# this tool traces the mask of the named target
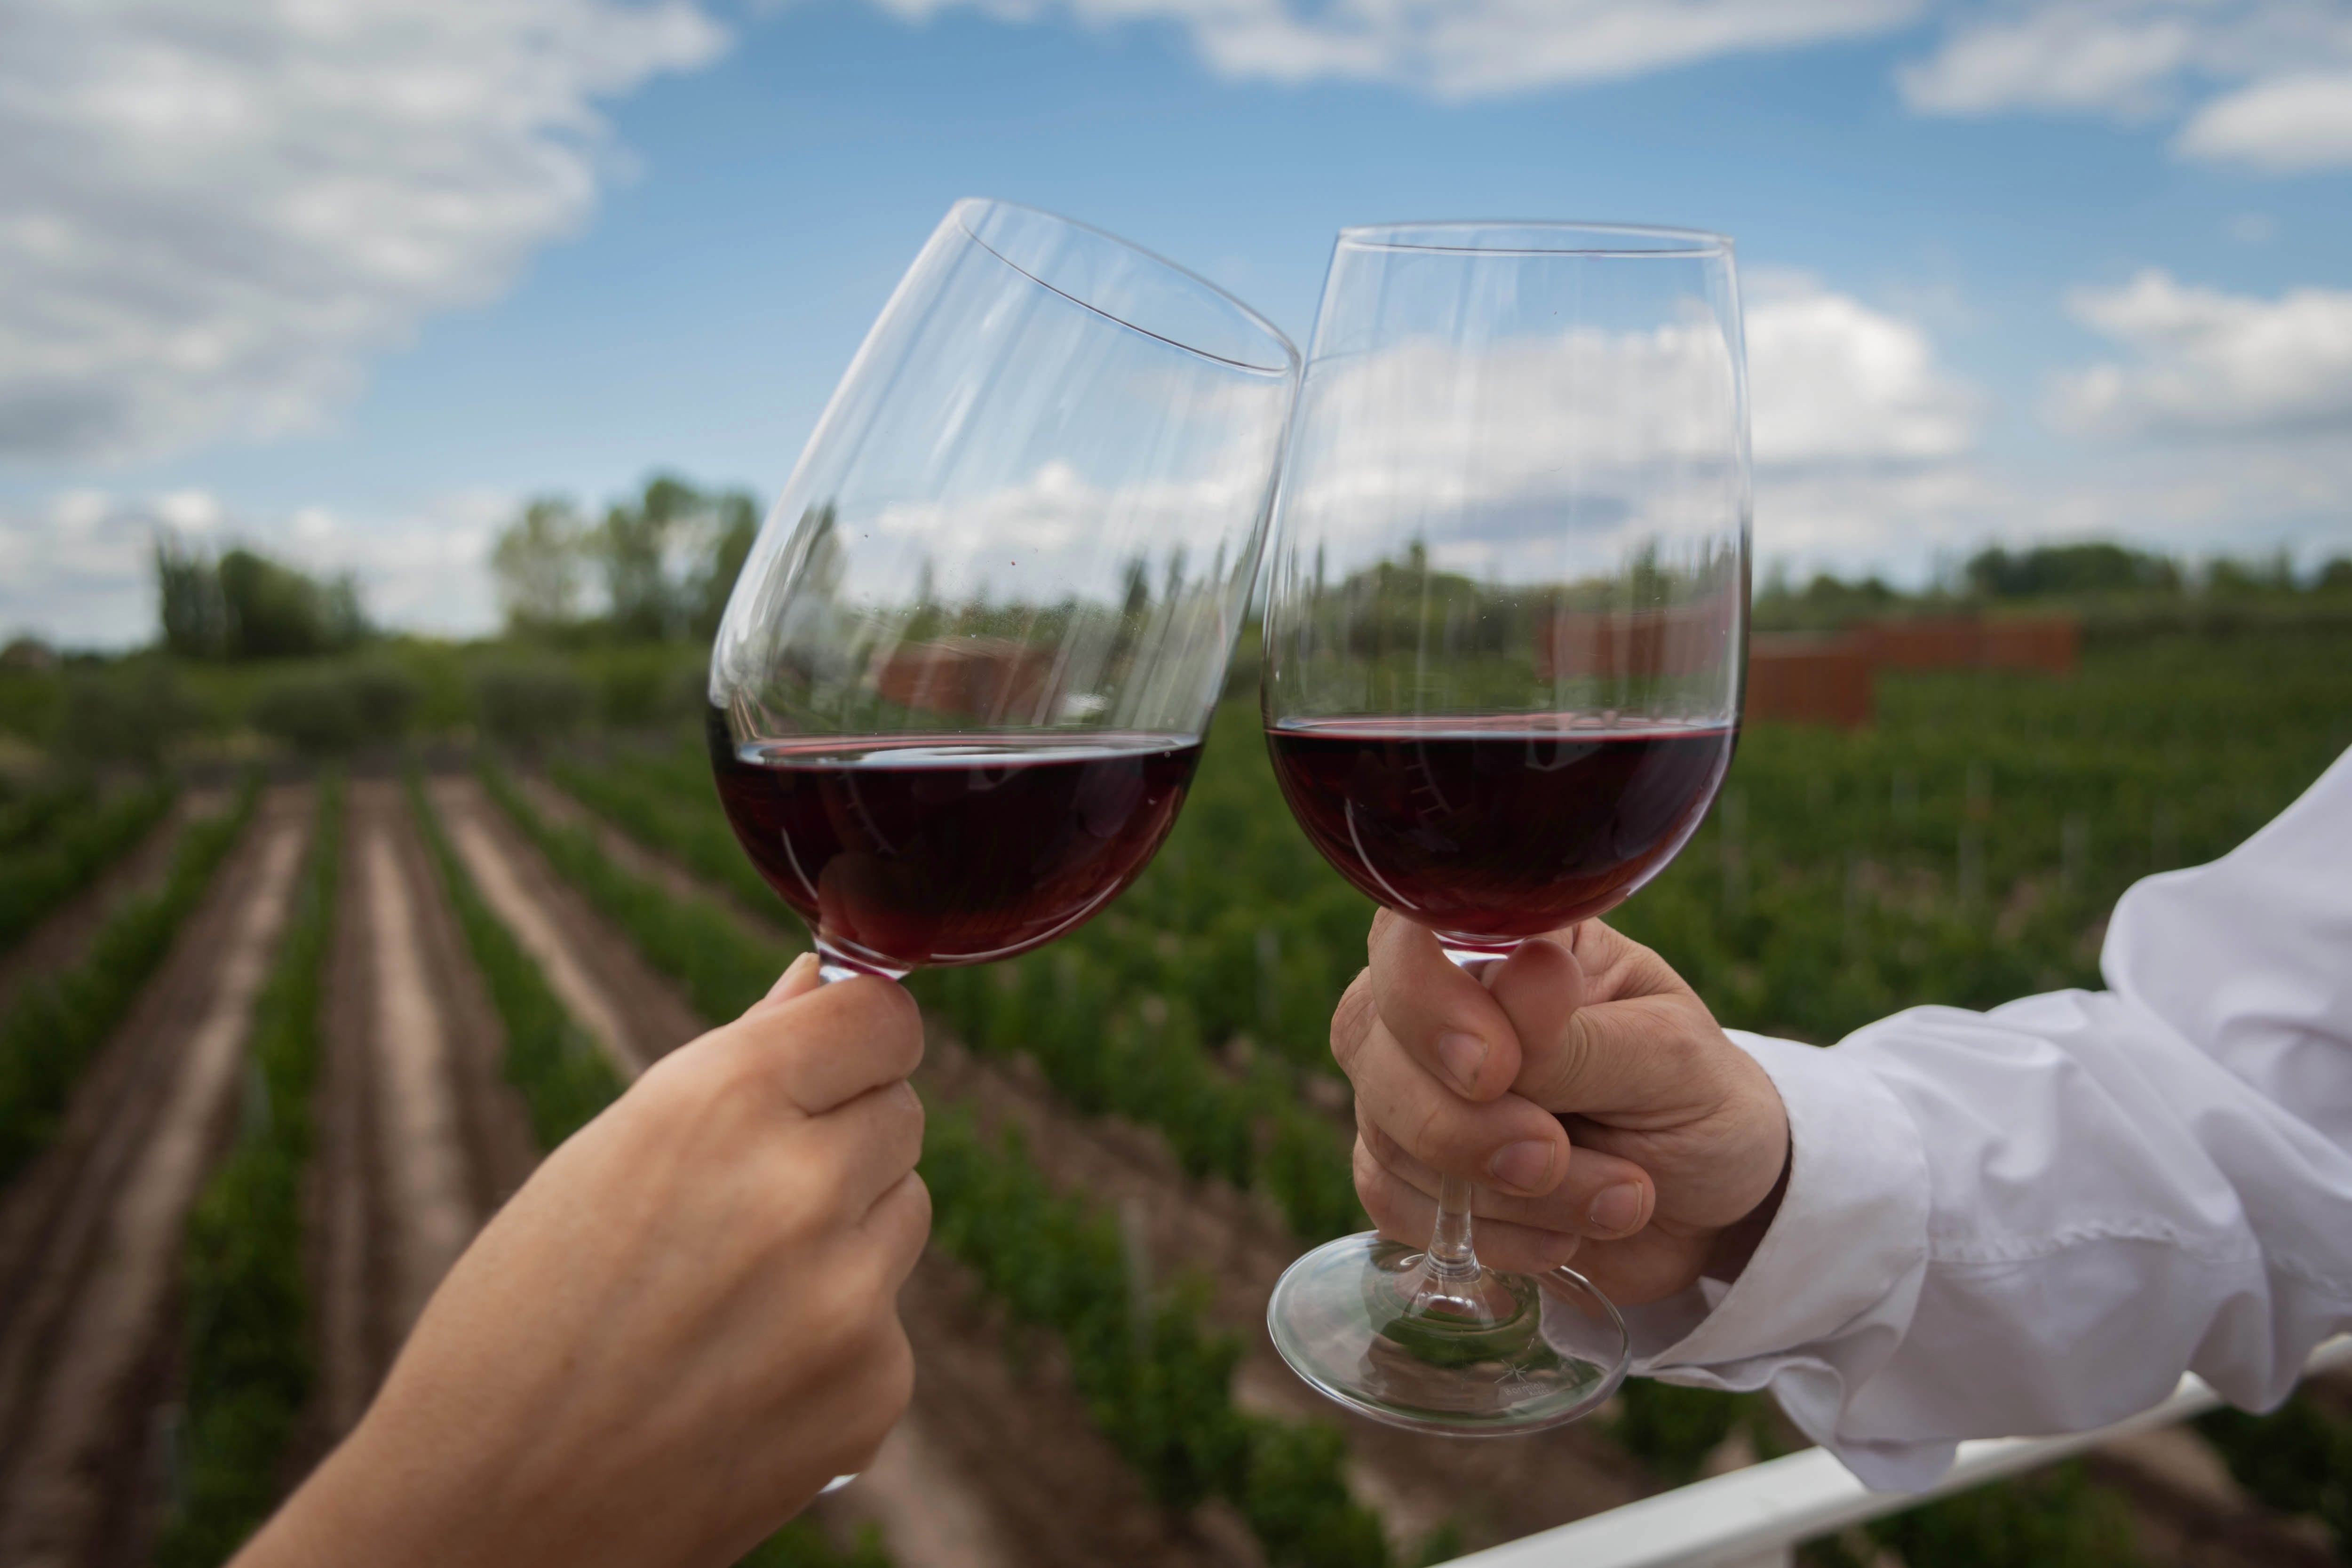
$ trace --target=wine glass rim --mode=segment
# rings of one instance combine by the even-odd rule
[[[1352,226],[1339,230],[1339,244],[1360,248],[1499,255],[1568,255],[1602,257],[1686,258],[1731,255],[1735,243],[1725,234],[1683,226],[1570,220],[1517,219],[1457,219]]]
[[[952,210],[959,226],[974,245],[1038,286],[1118,326],[1210,362],[1257,374],[1296,375],[1303,363],[1301,353],[1282,331],[1237,297],[1182,265],[1104,229],[1045,209],[997,198],[969,197],[959,200]],[[1219,353],[1151,328],[1060,286],[1008,256],[981,235],[972,219],[978,212],[1000,209],[1029,216],[1095,237],[1192,285],[1243,319],[1248,326],[1269,340],[1281,354],[1280,363],[1269,363]]]

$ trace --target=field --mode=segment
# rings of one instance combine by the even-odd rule
[[[701,754],[653,664],[589,677],[638,695],[604,723],[504,752],[467,742],[461,725],[512,737],[451,675],[427,689],[422,747],[328,768],[214,766],[191,782],[22,783],[0,799],[0,1564],[215,1563],[358,1416],[440,1273],[537,1160],[660,1056],[754,999],[806,937],[751,871],[719,816]],[[1280,1367],[1260,1326],[1271,1281],[1304,1244],[1360,1225],[1347,1174],[1349,1100],[1325,1048],[1330,1005],[1360,964],[1369,906],[1322,866],[1280,807],[1245,697],[1224,705],[1177,832],[1135,889],[1075,936],[1013,963],[918,976],[932,1040],[924,1071],[935,1242],[901,1300],[921,1368],[914,1409],[866,1476],[753,1554],[755,1563],[1403,1565],[1515,1538],[1801,1442],[1768,1403],[1635,1384],[1595,1422],[1515,1443],[1448,1444],[1339,1418]],[[2257,626],[2225,635],[2156,630],[2095,647],[2074,679],[1970,673],[1882,677],[1874,729],[1750,728],[1720,804],[1677,864],[1614,918],[1679,966],[1727,1023],[1821,1043],[1911,1003],[1987,1005],[2032,990],[2094,984],[2105,910],[2136,877],[2222,854],[2288,802],[2352,741],[2352,634]],[[2320,1565],[2352,1551],[2352,1389],[2326,1384],[2269,1418],[2216,1417],[1808,1548],[1815,1563]]]

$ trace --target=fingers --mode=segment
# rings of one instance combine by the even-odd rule
[[[766,1007],[790,1001],[816,989],[822,984],[821,962],[816,953],[811,952],[800,954],[790,963],[764,997],[750,1010],[755,1012]]]
[[[1636,1162],[1579,1144],[1570,1156],[1565,1176],[1550,1193],[1531,1197],[1483,1186],[1476,1188],[1473,1214],[1564,1236],[1615,1240],[1643,1228],[1655,1210],[1655,1189],[1650,1174]],[[1359,1170],[1366,1159],[1389,1176],[1433,1200],[1438,1191],[1440,1173],[1398,1144],[1378,1127],[1359,1121]]]
[[[871,1089],[907,1079],[922,1059],[923,1039],[920,1014],[911,997],[899,985],[873,977],[861,976],[804,990],[778,1001],[774,994],[722,1032],[730,1037],[730,1049],[743,1057],[736,1065],[760,1079],[774,1082],[798,1109],[812,1116],[823,1114]],[[779,994],[796,983],[797,961],[777,985]]]
[[[1654,954],[1591,921],[1574,934],[1575,950],[1552,938],[1528,942],[1487,976],[1492,998],[1507,1018],[1519,1047],[1520,1063],[1512,1089],[1549,1110],[1639,1118],[1685,1103],[1694,1086],[1694,1057],[1721,1033],[1697,1000]]]
[[[824,1210],[849,1221],[860,1221],[887,1193],[911,1173],[920,1153],[924,1122],[923,1107],[910,1086],[899,1081],[870,1091],[804,1123],[783,1152],[792,1165],[779,1179],[803,1186]]]
[[[930,1194],[919,1175],[910,1170],[875,1201],[861,1222],[861,1228],[873,1239],[882,1261],[887,1289],[894,1294],[912,1271],[927,1243],[932,1213]]]
[[[1480,981],[1447,958],[1431,931],[1383,909],[1375,917],[1368,944],[1372,1000],[1390,1030],[1432,1075],[1472,1100],[1492,1100],[1508,1089],[1519,1071],[1517,1044],[1507,1017]]]
[[[1418,1247],[1428,1244],[1436,1215],[1435,1200],[1381,1167],[1359,1143],[1356,1159],[1357,1189],[1366,1210],[1383,1237]],[[1580,1237],[1535,1228],[1487,1215],[1484,1202],[1475,1205],[1475,1246],[1480,1259],[1492,1267],[1518,1272],[1539,1273],[1571,1260],[1580,1249]]]
[[[1483,1102],[1467,1100],[1439,1080],[1403,1049],[1380,1016],[1360,1004],[1351,1014],[1342,1064],[1353,1082],[1360,1121],[1370,1122],[1427,1165],[1526,1195],[1551,1192],[1570,1165],[1570,1142],[1558,1119],[1523,1097],[1511,1094]]]

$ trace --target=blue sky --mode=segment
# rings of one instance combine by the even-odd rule
[[[1982,542],[2114,535],[2179,552],[2352,552],[2352,7],[2292,0],[2033,0],[1946,8],[1887,0],[1050,0],[974,6],[953,0],[822,0],[756,10],[603,0],[412,5],[325,37],[265,10],[190,44],[195,0],[142,0],[100,29],[66,0],[35,0],[0,39],[1,83],[0,152],[0,624],[80,644],[138,640],[152,626],[142,547],[159,522],[358,571],[384,619],[447,631],[486,629],[496,615],[480,552],[521,495],[552,489],[600,502],[660,467],[772,495],[895,278],[954,197],[993,195],[1067,213],[1169,255],[1235,291],[1304,344],[1334,228],[1382,218],[1500,216],[1679,222],[1735,235],[1750,297],[1761,558],[1913,576]]]

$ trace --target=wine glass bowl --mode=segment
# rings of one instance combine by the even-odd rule
[[[1335,247],[1285,462],[1266,617],[1263,698],[1269,754],[1287,803],[1317,849],[1366,896],[1432,930],[1449,956],[1475,972],[1524,942],[1605,912],[1659,872],[1694,833],[1727,772],[1738,728],[1748,582],[1748,454],[1743,348],[1730,242],[1696,231],[1545,224],[1444,224],[1346,230]],[[1363,1235],[1327,1244],[1285,1274],[1268,1312],[1277,1348],[1320,1390],[1383,1420],[1440,1431],[1523,1431],[1580,1416],[1613,1390],[1629,1359],[1622,1316],[1570,1269],[1532,1280],[1484,1268],[1472,1247],[1469,1183],[1447,1176],[1433,1241],[1419,1250]]]
[[[964,201],[943,219],[886,306],[831,400],[740,575],[712,650],[707,734],[720,795],[740,840],[765,879],[810,924],[828,976],[987,962],[1033,949],[1096,913],[1142,869],[1175,819],[1240,626],[1259,557],[1299,360],[1282,334],[1211,284],[1108,235],[1010,203]]]

